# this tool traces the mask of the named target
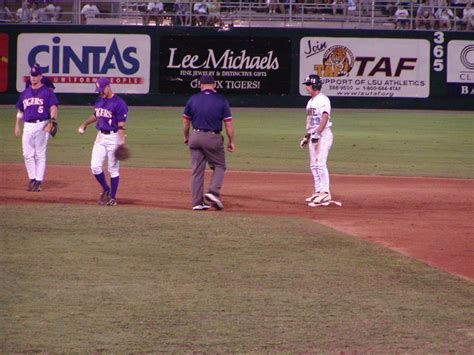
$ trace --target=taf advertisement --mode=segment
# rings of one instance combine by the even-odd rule
[[[327,96],[391,98],[389,97],[426,98],[430,96],[430,41],[423,39],[348,38],[314,37],[305,37],[300,40],[300,83],[308,74],[317,74],[323,79],[323,91]],[[300,95],[308,95],[304,87],[300,85]]]
[[[160,58],[159,89],[160,93],[194,93],[199,87],[199,79],[201,75],[212,75],[216,81],[216,88],[220,93],[251,94],[260,94],[264,95],[273,94],[289,94],[290,75],[291,43],[288,38],[245,38],[201,37],[197,38],[183,37],[163,37],[160,42]]]

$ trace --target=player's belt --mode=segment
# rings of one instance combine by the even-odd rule
[[[108,135],[112,133],[116,133],[118,131],[116,130],[101,130],[101,133],[104,134]]]
[[[32,123],[38,123],[43,121],[40,119],[32,119],[25,122]]]
[[[220,134],[221,131],[217,130],[202,129],[198,128],[194,128],[193,131],[202,132],[206,132],[216,134]]]

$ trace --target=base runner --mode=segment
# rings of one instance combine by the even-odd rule
[[[300,143],[300,147],[302,148],[308,145],[310,161],[310,168],[313,176],[314,184],[314,190],[312,195],[305,199],[310,207],[315,207],[320,205],[329,203],[331,200],[329,172],[328,173],[327,162],[329,152],[333,143],[333,134],[331,130],[332,122],[330,121],[331,109],[331,104],[329,98],[321,92],[322,82],[318,75],[312,74],[306,77],[302,84],[306,86],[306,90],[311,96],[306,107],[306,133]]]

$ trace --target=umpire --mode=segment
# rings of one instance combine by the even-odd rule
[[[232,123],[232,117],[228,101],[222,96],[216,93],[215,89],[216,85],[213,76],[203,75],[200,79],[200,88],[201,92],[194,95],[188,100],[182,116],[183,124],[184,142],[189,148],[191,157],[192,169],[191,189],[193,210],[206,210],[210,208],[209,204],[221,211],[224,207],[219,196],[226,168],[224,145],[224,138],[221,134],[223,122],[228,139],[227,149],[230,153],[235,151],[234,129]],[[208,191],[204,196],[204,175],[207,161],[213,172]],[[189,131],[192,123],[192,132]]]

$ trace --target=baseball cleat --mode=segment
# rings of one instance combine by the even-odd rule
[[[27,186],[27,191],[31,191],[29,192],[33,191],[33,188],[35,184],[36,180],[34,179],[30,179]]]
[[[315,199],[320,195],[320,192],[315,192],[315,194],[314,194],[304,200],[307,202],[311,202]]]
[[[31,191],[36,192],[40,192],[42,189],[41,185],[41,181],[35,181],[32,186],[32,187]]]
[[[225,207],[224,206],[220,199],[215,195],[211,193],[206,193],[204,196],[207,201],[208,202],[215,208],[219,210],[221,210]]]
[[[110,199],[105,203],[105,206],[116,206],[118,204],[116,200],[117,199],[112,198],[108,198]]]
[[[210,206],[205,204],[199,204],[201,205],[197,205],[192,208],[195,211],[202,211],[210,209]]]
[[[317,204],[321,204],[326,202],[330,202],[331,200],[331,194],[328,192],[322,192],[314,199],[313,200],[311,203]]]
[[[105,205],[110,199],[110,189],[102,191],[102,192],[98,201],[98,204],[101,205]]]
[[[312,207],[329,206],[330,205],[332,201],[327,201],[325,202],[319,203],[311,202],[307,204],[309,205],[307,206]]]

